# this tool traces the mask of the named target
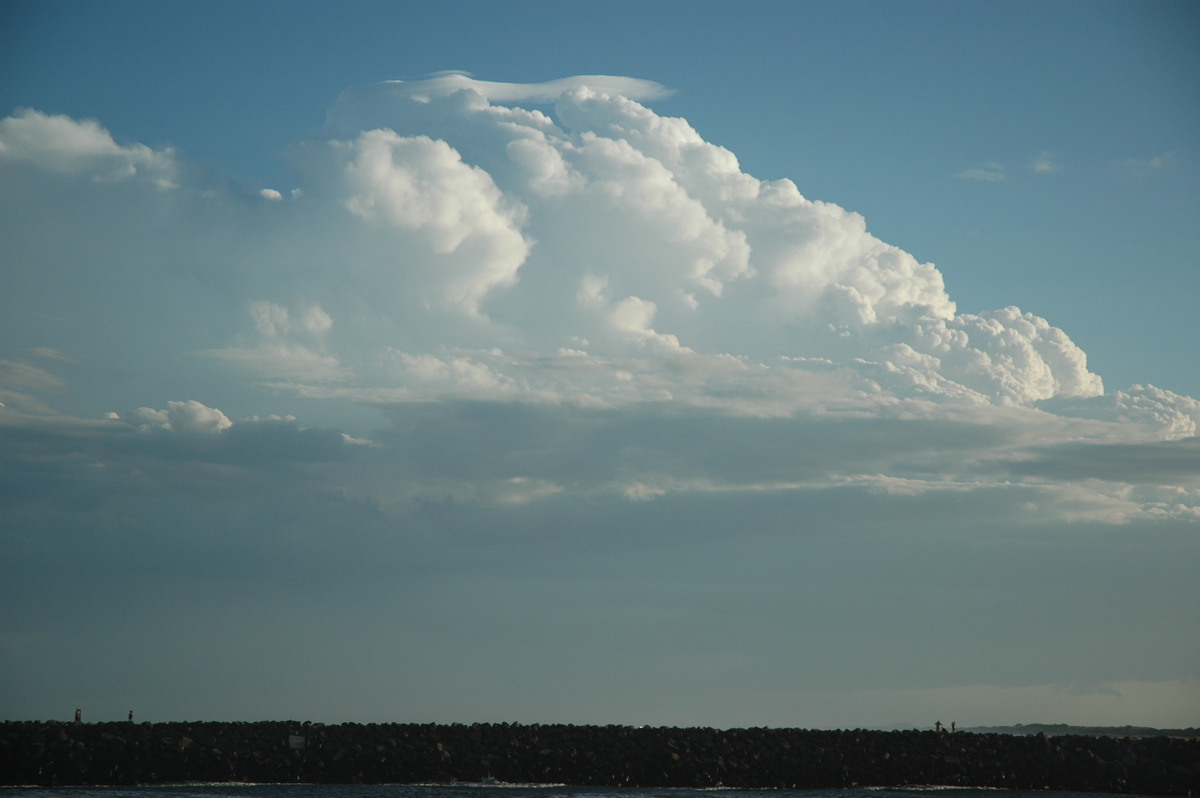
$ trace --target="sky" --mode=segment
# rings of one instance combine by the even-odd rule
[[[255,2],[14,2],[0,7],[0,716],[6,719],[137,719],[573,723],[834,728],[1047,723],[1200,726],[1200,316],[1200,10],[1186,2]]]

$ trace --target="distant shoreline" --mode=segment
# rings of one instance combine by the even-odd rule
[[[1036,735],[1059,736],[1068,735],[1114,737],[1118,738],[1131,737],[1159,737],[1196,738],[1200,737],[1200,728],[1163,729],[1129,725],[1117,727],[1087,726],[1075,726],[1067,724],[1015,724],[1010,726],[981,726],[960,728],[960,731],[983,734]]]
[[[7,721],[0,724],[0,785],[86,786],[210,782],[283,783],[531,783],[643,787],[821,788],[825,787],[943,785],[1155,795],[1200,795],[1200,737],[1162,734],[1114,737],[1077,734],[1020,733],[843,730],[670,728],[520,724],[326,724],[306,722],[84,723]]]

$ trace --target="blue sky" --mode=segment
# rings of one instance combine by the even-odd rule
[[[13,3],[0,13],[0,534],[4,580],[0,645],[0,714],[13,718],[65,716],[80,704],[91,718],[270,718],[841,726],[1046,722],[1192,726],[1200,708],[1199,597],[1194,576],[1200,550],[1200,369],[1196,360],[1200,183],[1200,15],[1189,3]]]

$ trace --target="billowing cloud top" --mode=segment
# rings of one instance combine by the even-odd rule
[[[97,122],[89,120],[80,122],[61,115],[48,115],[32,109],[22,109],[13,115],[0,121],[0,162],[28,162],[50,171],[65,174],[84,175],[96,180],[117,180],[137,176],[147,176],[164,188],[173,187],[175,170],[171,151],[155,152],[145,145],[121,146]]]
[[[320,160],[322,187],[374,235],[405,241],[405,292],[420,288],[424,323],[443,327],[431,317],[456,311],[476,318],[470,335],[444,328],[439,354],[394,347],[393,362],[404,376],[398,381],[417,394],[522,395],[605,404],[660,396],[735,405],[734,393],[770,398],[759,407],[795,408],[814,386],[834,380],[854,396],[900,396],[975,402],[1026,403],[1058,396],[1088,397],[1102,394],[1101,379],[1087,370],[1085,354],[1047,321],[1012,307],[977,315],[957,314],[937,269],[870,235],[862,217],[837,206],[805,198],[791,181],[764,182],[742,172],[733,153],[705,141],[684,120],[662,117],[627,96],[657,96],[662,87],[624,78],[579,77],[529,86],[488,83],[455,74],[413,83],[391,82],[347,90],[327,117],[328,141],[311,143],[304,154],[309,164]],[[551,101],[554,115],[499,103]],[[677,379],[663,378],[659,365],[674,362]],[[388,290],[402,279],[394,270],[380,287]]]
[[[959,314],[936,267],[870,235],[861,215],[804,196],[790,180],[764,181],[744,173],[732,152],[704,140],[685,120],[661,116],[633,99],[663,96],[662,86],[629,78],[585,76],[531,85],[491,83],[454,73],[414,82],[386,82],[347,90],[328,114],[324,131],[294,151],[304,184],[295,190],[240,190],[188,170],[173,151],[119,144],[96,123],[24,110],[0,123],[0,167],[6,172],[14,247],[43,261],[14,284],[32,301],[8,314],[13,329],[46,326],[32,308],[58,302],[98,347],[107,333],[75,275],[82,261],[104,275],[108,315],[155,326],[154,334],[112,334],[107,356],[115,358],[140,336],[178,368],[180,354],[286,396],[380,406],[458,400],[619,409],[661,405],[734,417],[787,417],[799,413],[928,417],[957,408],[1042,408],[1076,419],[1134,423],[1157,440],[1194,436],[1200,417],[1195,401],[1146,386],[1104,398],[1101,381],[1065,332],[1014,306],[977,314]],[[121,411],[130,423],[167,430],[223,430],[233,422],[209,405],[166,396],[167,411]],[[102,229],[103,245],[64,250],[61,233]],[[37,407],[35,392],[11,390],[12,407]],[[20,225],[40,204],[56,209],[39,224]],[[62,330],[37,345],[67,351]]]

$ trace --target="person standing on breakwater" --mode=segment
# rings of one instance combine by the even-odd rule
[[[957,723],[956,721],[952,721],[951,728],[952,733],[957,731]]]
[[[935,722],[935,731],[939,733],[943,732],[943,726],[940,720]]]
[[[133,711],[131,708],[128,713],[128,722],[132,723],[133,721]]]
[[[74,715],[74,724],[81,724],[81,718],[82,714],[80,708],[76,708]]]

